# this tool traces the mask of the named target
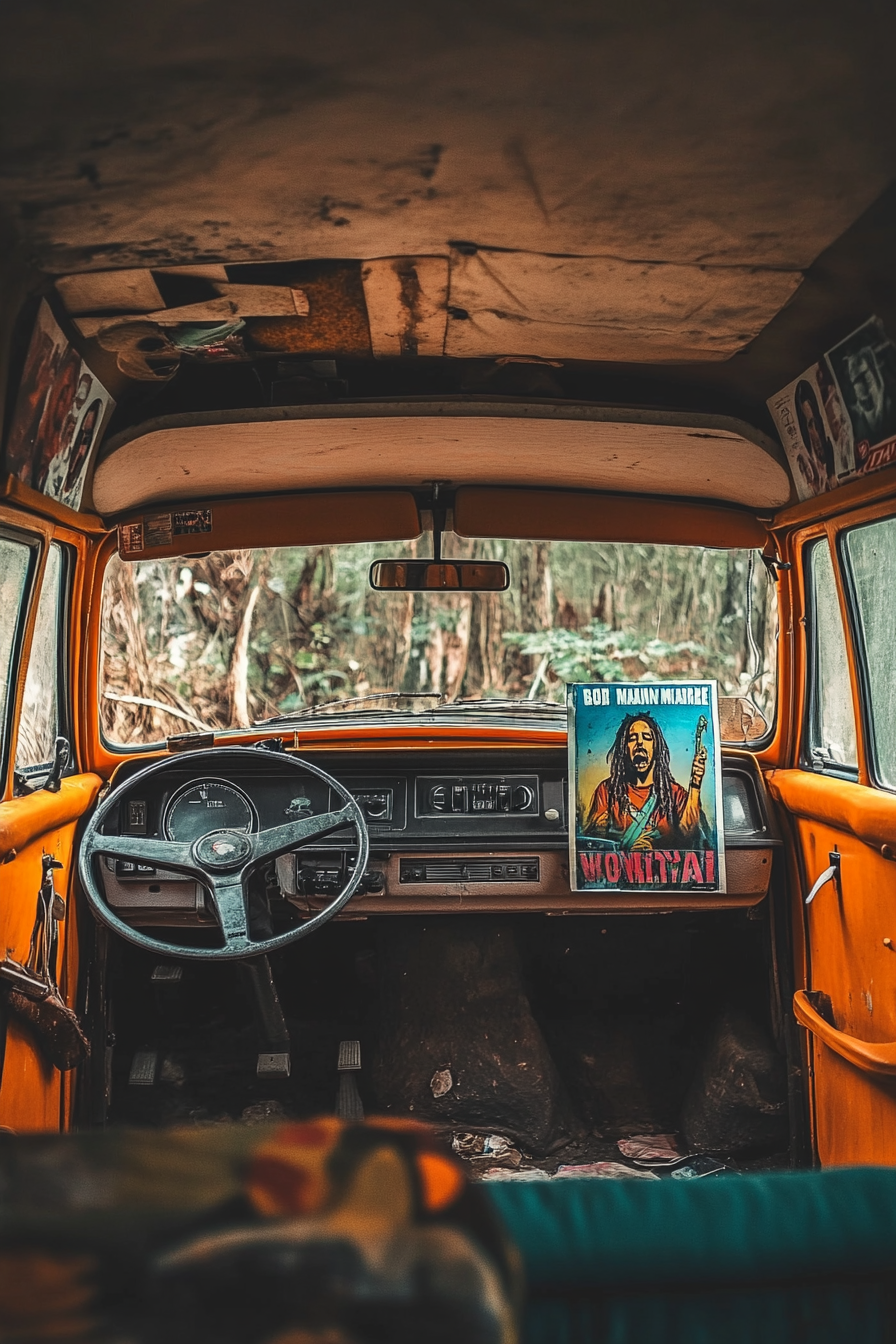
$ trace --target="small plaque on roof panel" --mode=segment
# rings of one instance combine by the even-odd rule
[[[172,514],[168,512],[143,516],[146,548],[166,546],[172,542],[173,534]]]
[[[201,534],[212,532],[212,510],[197,508],[174,512],[173,517],[173,534],[177,536]]]
[[[118,533],[120,555],[125,556],[144,551],[144,532],[143,523],[119,524]]]

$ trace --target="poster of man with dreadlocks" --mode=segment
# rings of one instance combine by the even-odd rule
[[[670,891],[725,892],[725,871],[717,685],[713,681],[580,685],[568,686],[570,786],[570,871],[573,890]]]

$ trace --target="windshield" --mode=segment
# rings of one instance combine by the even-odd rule
[[[338,700],[340,709],[423,708],[468,701],[513,700],[521,713],[538,702],[565,703],[565,682],[714,678],[722,695],[743,695],[773,722],[776,621],[774,588],[757,553],[686,547],[569,542],[463,541],[448,533],[443,554],[506,561],[512,574],[509,591],[477,594],[375,592],[368,587],[368,568],[375,558],[428,556],[432,539],[396,544],[360,544],[215,552],[205,557],[125,562],[113,557],[105,574],[100,702],[105,737],[118,744],[148,744],[182,732],[249,726],[267,717],[307,715],[314,707]],[[399,691],[390,699],[369,698]]]

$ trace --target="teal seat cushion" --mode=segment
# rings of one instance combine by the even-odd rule
[[[528,1292],[524,1339],[527,1344],[731,1344],[809,1344],[880,1344],[895,1337],[892,1286],[896,1263],[896,1168],[851,1168],[826,1171],[723,1177],[700,1181],[637,1182],[592,1180],[494,1184],[487,1193],[522,1255]]]

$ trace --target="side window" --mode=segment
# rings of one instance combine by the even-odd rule
[[[52,542],[47,556],[32,639],[17,736],[15,770],[27,780],[46,772],[53,760],[56,735],[66,729],[63,720],[65,670],[61,656],[65,589],[65,561],[62,546]]]
[[[31,569],[36,553],[35,546],[0,535],[0,763],[5,763],[9,737],[11,701],[10,691],[16,667],[16,653],[24,620],[26,596]]]
[[[816,770],[850,776],[857,775],[857,741],[845,635],[830,549],[826,537],[808,546],[807,564],[809,684],[808,755],[807,765]]]
[[[893,651],[896,638],[896,590],[893,583],[893,568],[896,561],[896,519],[886,519],[853,529],[845,535],[843,550],[857,626],[857,644],[862,665],[870,750],[875,778],[884,787],[896,790],[896,678],[893,673]]]

